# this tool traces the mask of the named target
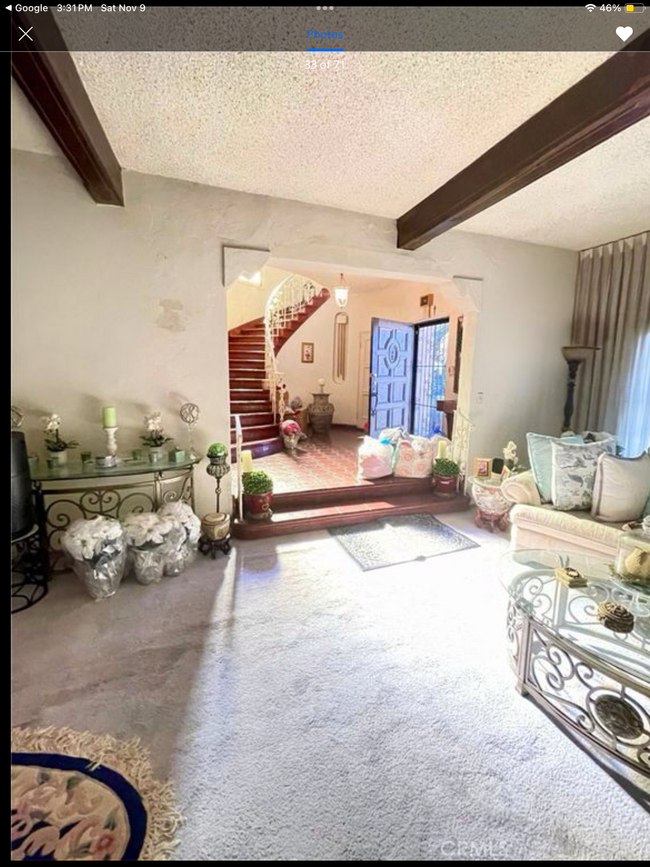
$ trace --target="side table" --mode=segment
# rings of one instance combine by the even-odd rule
[[[501,490],[501,480],[479,479],[474,476],[471,480],[471,493],[476,505],[476,509],[474,517],[475,524],[479,527],[489,529],[491,533],[496,529],[503,532],[509,528],[508,515],[512,504],[506,499]]]

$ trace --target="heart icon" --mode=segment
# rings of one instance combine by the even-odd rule
[[[633,32],[633,28],[630,26],[619,26],[616,30],[616,34],[625,42],[632,36]]]

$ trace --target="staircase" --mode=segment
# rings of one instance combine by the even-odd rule
[[[268,360],[267,343],[272,342],[274,358],[294,332],[330,298],[330,291],[324,288],[312,294],[307,301],[302,295],[299,301],[288,297],[278,294],[266,324],[262,318],[252,320],[231,330],[229,334],[229,374],[230,382],[231,444],[236,442],[234,415],[239,414],[242,428],[243,448],[251,451],[254,458],[282,451],[282,441],[278,433],[277,406],[269,388],[276,387],[277,376],[269,376],[267,369]]]
[[[421,479],[412,479],[389,477],[365,485],[274,494],[272,506],[273,512],[271,519],[262,521],[240,521],[236,515],[231,525],[234,538],[243,539],[257,539],[367,522],[380,518],[406,514],[425,513],[436,515],[467,510],[470,506],[470,498],[460,493],[449,499],[440,498],[432,491],[431,478]]]

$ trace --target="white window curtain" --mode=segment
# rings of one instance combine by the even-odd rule
[[[574,344],[601,347],[582,367],[576,405],[576,429],[615,432],[619,443],[626,455],[635,456],[650,446],[650,271],[649,232],[581,252],[576,289],[572,338]]]
[[[624,391],[619,422],[616,432],[617,440],[623,448],[626,455],[634,457],[650,447],[650,330],[638,339],[637,346],[630,371],[624,386]]]

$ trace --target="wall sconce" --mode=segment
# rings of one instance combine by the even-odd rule
[[[564,408],[564,417],[562,429],[564,431],[569,430],[574,409],[574,395],[579,367],[585,361],[601,347],[595,346],[576,345],[562,347],[562,354],[567,362],[569,370],[569,375],[567,385],[567,395]]]
[[[340,275],[340,285],[333,287],[335,301],[338,307],[343,308],[347,306],[348,300],[349,287],[345,281],[342,272]]]

